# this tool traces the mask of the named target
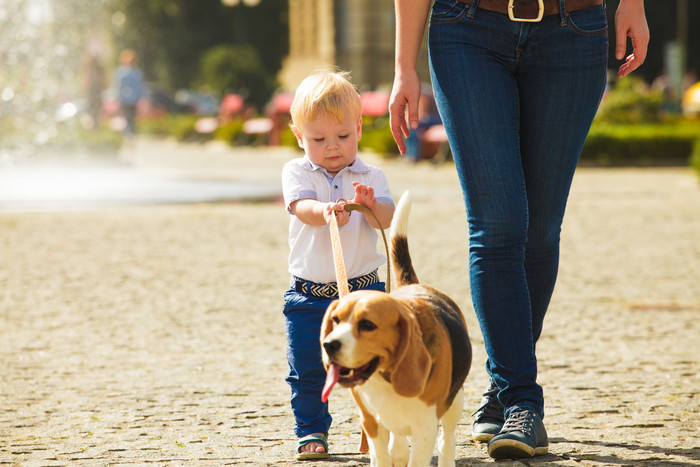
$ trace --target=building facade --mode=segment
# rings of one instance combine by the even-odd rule
[[[289,14],[290,54],[286,59],[279,76],[280,81],[286,90],[294,90],[300,82],[314,70],[331,67],[351,72],[354,84],[362,91],[389,88],[393,82],[394,66],[394,39],[395,25],[393,0],[289,0]],[[425,45],[421,54],[419,72],[425,83],[429,81],[426,50]]]

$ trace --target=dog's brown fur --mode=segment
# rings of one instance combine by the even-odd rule
[[[391,262],[399,288],[390,294],[374,291],[356,291],[330,305],[324,317],[321,334],[324,362],[327,368],[333,364],[359,372],[361,377],[348,377],[339,381],[341,385],[348,387],[361,412],[362,426],[370,438],[377,438],[378,423],[374,413],[367,406],[362,395],[363,385],[374,378],[380,378],[390,384],[397,397],[416,398],[429,407],[433,407],[439,420],[451,406],[467,375],[471,364],[471,348],[463,315],[454,301],[433,287],[419,284],[410,258],[405,230],[407,207],[402,207],[403,197],[392,224],[391,242],[392,252]],[[377,366],[366,379],[362,377],[362,372],[373,365]]]

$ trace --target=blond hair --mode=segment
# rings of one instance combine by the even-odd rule
[[[349,73],[341,72],[319,71],[305,78],[297,89],[290,109],[291,119],[291,126],[299,128],[321,116],[332,116],[339,121],[343,120],[344,112],[349,109],[355,119],[361,118],[362,109],[359,95],[349,79]]]

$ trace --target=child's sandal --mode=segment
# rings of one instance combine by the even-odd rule
[[[329,457],[327,439],[327,437],[323,434],[317,433],[315,434],[311,434],[298,439],[296,450],[296,460],[325,459]],[[324,448],[324,452],[301,452],[302,447],[312,443],[318,443]]]

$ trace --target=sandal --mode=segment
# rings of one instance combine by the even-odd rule
[[[298,439],[296,450],[296,460],[325,459],[329,457],[327,440],[327,436],[320,433],[311,434]],[[302,452],[300,451],[302,447],[311,443],[318,443],[324,448],[325,452]]]

